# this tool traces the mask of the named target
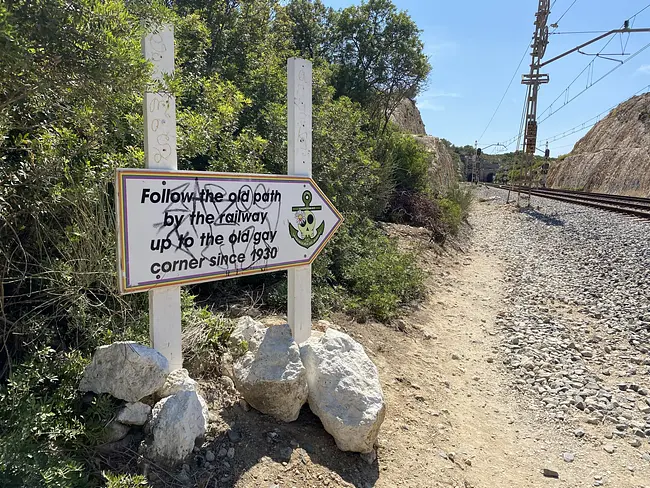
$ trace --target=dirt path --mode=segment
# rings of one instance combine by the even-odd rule
[[[221,409],[222,422],[211,448],[215,453],[234,448],[234,455],[223,461],[229,469],[210,472],[209,483],[197,482],[197,486],[225,486],[269,488],[342,486],[351,487],[471,487],[480,488],[565,486],[569,487],[608,486],[626,488],[650,485],[649,463],[635,465],[640,453],[623,444],[614,457],[604,451],[597,426],[578,438],[573,432],[579,426],[547,419],[542,404],[519,394],[499,352],[500,334],[497,325],[498,313],[508,306],[504,299],[510,286],[503,277],[504,264],[495,257],[503,238],[500,222],[511,211],[501,205],[477,204],[472,217],[474,233],[469,250],[463,254],[439,256],[417,235],[419,231],[401,227],[394,230],[421,254],[431,293],[427,302],[394,327],[371,323],[357,324],[336,316],[332,322],[361,342],[379,370],[389,411],[379,436],[378,461],[369,465],[356,454],[340,452],[306,406],[297,422],[283,425],[253,411],[245,411],[237,405]],[[542,469],[557,471],[559,479],[544,477]],[[566,462],[562,454],[569,453],[576,459]]]

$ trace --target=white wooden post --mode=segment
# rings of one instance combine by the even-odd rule
[[[144,96],[145,154],[145,163],[147,168],[177,170],[175,100],[172,94],[164,92],[152,92],[149,86]],[[168,359],[171,371],[182,367],[180,286],[171,286],[149,290],[149,316],[151,345]],[[162,82],[165,75],[172,75],[174,71],[174,37],[173,26],[167,25],[159,27],[142,38],[143,56],[153,64],[153,80]]]
[[[312,176],[312,62],[298,58],[289,58],[287,69],[288,73],[287,94],[288,118],[288,175]],[[308,339],[311,333],[311,265],[288,269],[288,321],[295,341],[299,344]]]

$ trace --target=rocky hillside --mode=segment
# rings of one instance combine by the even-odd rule
[[[391,116],[391,121],[401,128],[404,131],[416,135],[426,135],[426,130],[419,111],[414,100],[405,97]]]
[[[403,131],[414,135],[417,141],[421,143],[432,156],[432,161],[430,167],[430,176],[433,182],[434,188],[444,194],[450,188],[458,182],[459,178],[459,163],[458,159],[445,143],[439,138],[427,135],[419,110],[413,100],[405,98],[396,110],[390,120],[403,130]]]
[[[454,154],[440,138],[425,135],[423,136],[415,136],[417,141],[421,143],[429,152],[432,156],[432,159],[429,171],[430,177],[433,183],[433,187],[441,193],[444,194],[447,190],[456,185],[460,178],[459,169],[457,163],[458,159]]]
[[[642,196],[650,196],[650,92],[631,98],[614,109],[608,116],[593,127],[576,145],[571,154],[551,166],[547,185],[558,188],[579,189],[587,191]]]

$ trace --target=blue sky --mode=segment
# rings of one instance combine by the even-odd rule
[[[448,139],[456,145],[473,144],[480,137],[487,125],[532,38],[538,0],[466,0],[444,1],[422,0],[392,0],[399,9],[408,11],[423,32],[421,36],[433,67],[427,88],[417,100],[428,134]],[[568,90],[568,100],[621,63],[575,53],[548,65],[544,71],[550,75],[550,83],[540,88],[538,113],[542,113],[553,102],[553,113],[546,121],[540,121],[552,111],[548,110],[539,117],[538,147],[543,148],[546,140],[582,124],[609,109],[650,85],[650,46],[562,107],[567,97],[565,89],[578,77]],[[622,27],[623,21],[650,4],[650,0],[574,0],[557,0],[551,11],[549,24],[555,22],[566,12],[555,32],[604,31]],[[479,146],[512,140],[518,134],[526,87],[520,84],[521,74],[528,71],[531,58],[527,54],[497,114],[480,141]],[[602,54],[620,54],[625,46],[625,52],[633,54],[650,43],[650,33],[637,33],[623,36],[616,34]],[[553,34],[544,59],[548,59],[591,39],[599,34]],[[553,156],[569,152],[576,141],[586,133],[586,129],[548,144]],[[650,27],[650,7],[633,19],[635,28]],[[346,0],[323,0],[327,5],[338,8],[361,2]],[[604,39],[584,49],[587,53],[600,52],[609,39]],[[625,60],[632,56],[617,56],[616,59]],[[497,146],[486,150],[494,153]],[[516,143],[507,148],[513,151]]]

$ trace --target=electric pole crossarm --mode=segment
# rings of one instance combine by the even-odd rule
[[[557,60],[581,49],[584,47],[589,45],[611,35],[619,33],[631,33],[646,32],[650,32],[650,28],[642,28],[638,29],[618,29],[612,30],[595,38],[559,55],[539,65],[539,69]]]

